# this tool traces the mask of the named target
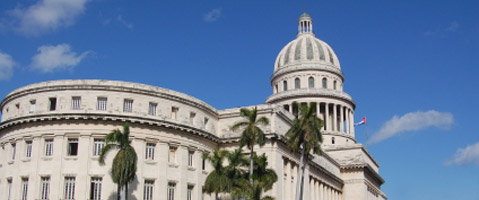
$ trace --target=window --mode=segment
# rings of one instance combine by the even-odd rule
[[[169,153],[168,162],[173,163],[177,162],[176,161],[176,153],[177,147],[170,146],[169,149]]]
[[[174,200],[175,194],[175,188],[176,184],[174,183],[168,183],[167,194],[167,200]]]
[[[30,158],[32,155],[32,141],[26,141],[25,145],[26,143],[25,153],[25,157]]]
[[[7,182],[7,200],[10,200],[12,195],[11,191],[12,189],[12,179],[8,179]]]
[[[308,87],[310,88],[314,88],[314,78],[313,77],[309,77],[308,82]]]
[[[45,156],[52,156],[53,154],[53,139],[46,139],[45,142]]]
[[[157,146],[153,143],[148,143],[146,144],[145,159],[148,160],[154,160],[155,146]]]
[[[64,195],[64,200],[73,200],[75,199],[74,194],[75,196],[75,177],[65,177]]]
[[[125,99],[124,101],[123,112],[132,112],[133,106],[133,100],[129,99]]]
[[[301,79],[297,78],[295,80],[295,89],[300,89],[301,87],[300,80]]]
[[[149,115],[156,116],[157,107],[157,103],[154,103],[150,102],[149,104],[149,108],[148,113]]]
[[[68,141],[68,146],[67,153],[68,151],[68,156],[77,156],[78,154],[78,139],[76,138],[69,138]]]
[[[283,108],[287,111],[289,111],[290,106],[286,104],[287,105],[283,105]]]
[[[188,166],[193,166],[194,151],[188,151]]]
[[[209,120],[206,116],[204,119],[204,128],[206,128]]]
[[[72,97],[72,109],[74,110],[78,110],[80,109],[81,101],[81,97]]]
[[[327,80],[328,79],[324,78],[322,80],[322,86],[323,88],[327,88]]]
[[[50,181],[50,177],[41,177],[41,195],[40,199],[43,200],[48,200],[49,198],[49,191]]]
[[[54,98],[49,98],[49,110],[51,111],[55,111],[56,109],[56,107],[57,99],[53,97]]]
[[[16,152],[16,143],[12,143],[11,146],[11,160],[15,160]]]
[[[30,103],[30,113],[31,113],[35,112],[36,108],[36,100],[31,100]]]
[[[275,93],[279,92],[278,89],[278,84],[275,84]]]
[[[144,191],[143,200],[153,200],[154,183],[154,181],[152,180],[145,180],[144,189]]]
[[[105,140],[103,139],[94,139],[93,154],[93,156],[98,156],[100,155],[102,150],[105,145]]]
[[[108,101],[106,97],[98,97],[97,100],[97,110],[107,110],[107,101]]]
[[[101,194],[102,182],[102,178],[100,177],[93,177],[91,178],[90,189],[90,200],[101,200]]]
[[[190,123],[193,124],[194,124],[194,118],[196,117],[196,113],[194,112],[190,112]]]
[[[177,117],[177,113],[179,109],[178,107],[172,107],[171,112],[171,119],[176,119]]]
[[[288,89],[287,81],[283,81],[283,91],[287,91]]]
[[[331,139],[332,144],[335,144],[335,138],[333,136]]]
[[[22,187],[21,185],[22,189],[21,187],[22,193],[21,200],[27,200],[28,184],[28,178],[22,178]]]
[[[192,185],[188,185],[187,190],[187,200],[192,200],[193,198],[192,199],[193,194],[193,190],[194,186]]]
[[[18,104],[15,104],[17,110],[17,114],[20,114],[20,103],[16,103]]]
[[[337,89],[337,81],[334,81],[333,84],[334,91],[335,90]]]

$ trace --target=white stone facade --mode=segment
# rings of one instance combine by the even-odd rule
[[[174,191],[175,199],[187,199],[189,192],[194,200],[213,200],[212,196],[202,194],[201,188],[211,167],[201,159],[201,154],[218,148],[229,149],[237,148],[240,132],[230,132],[229,127],[241,119],[238,108],[218,110],[198,99],[175,91],[147,85],[118,81],[96,80],[59,80],[28,85],[12,92],[1,102],[2,120],[0,124],[0,199],[67,199],[73,190],[75,199],[115,199],[116,186],[112,181],[108,171],[114,154],[107,156],[106,166],[99,166],[97,152],[101,147],[103,137],[113,129],[120,128],[126,122],[130,123],[131,139],[138,156],[138,166],[137,177],[129,189],[133,199],[144,199],[145,194],[152,192],[153,199],[166,199],[168,191]],[[297,39],[289,43],[278,55],[272,79],[273,94],[261,105],[257,105],[260,115],[270,119],[270,125],[263,128],[269,139],[264,147],[256,147],[257,154],[266,153],[271,166],[280,177],[269,194],[280,200],[294,199],[299,157],[286,147],[284,135],[291,125],[296,110],[292,106],[293,100],[301,103],[318,102],[317,112],[326,125],[323,131],[323,156],[310,155],[305,169],[304,200],[378,200],[387,199],[379,187],[385,182],[379,175],[379,165],[361,144],[357,144],[354,135],[354,110],[356,106],[349,95],[343,92],[344,77],[337,57],[329,45],[313,36],[311,18],[307,14],[300,17]]]

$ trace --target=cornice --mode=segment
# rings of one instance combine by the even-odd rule
[[[385,183],[385,181],[378,173],[374,171],[370,165],[365,163],[361,163],[363,164],[356,164],[342,165],[340,168],[342,172],[355,171],[363,171],[367,173],[372,177],[376,179],[377,182],[381,185]]]
[[[286,74],[302,71],[318,71],[329,72],[335,74],[340,77],[343,82],[344,82],[344,76],[341,71],[341,70],[334,66],[329,64],[322,64],[313,63],[309,64],[292,64],[284,66],[283,66],[275,71],[271,77],[271,84],[273,83],[276,78],[277,77]]]
[[[354,109],[356,105],[355,104],[351,96],[344,92],[334,90],[319,88],[303,88],[301,89],[296,89],[280,92],[272,95],[268,97],[265,101],[265,103],[275,103],[282,100],[305,97],[325,97],[342,100],[350,104],[353,108]]]

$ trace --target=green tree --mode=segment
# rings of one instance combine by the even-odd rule
[[[264,145],[266,141],[265,135],[261,128],[258,127],[258,125],[262,125],[267,126],[269,122],[268,118],[264,117],[258,117],[257,107],[254,107],[252,110],[245,108],[240,109],[240,115],[245,118],[245,120],[237,123],[230,127],[230,130],[235,131],[243,127],[243,131],[240,140],[240,148],[246,145],[250,151],[250,170],[249,168],[250,182],[252,185],[253,181],[253,163],[254,147],[257,143],[260,147]]]
[[[300,167],[298,169],[298,174],[300,179],[297,182],[296,191],[296,200],[302,199],[303,188],[304,170],[304,160],[305,154],[309,153],[313,150],[313,154],[322,155],[322,151],[320,145],[323,141],[321,130],[323,123],[321,119],[316,116],[316,108],[317,104],[313,101],[309,106],[303,104],[299,106],[297,102],[293,102],[293,107],[299,108],[299,112],[296,117],[291,127],[286,134],[287,141],[287,145],[291,148],[292,152],[296,152],[301,151],[300,163]]]
[[[273,185],[278,179],[277,175],[274,170],[267,168],[268,164],[266,155],[262,154],[261,156],[254,155],[254,167],[253,182],[249,182],[246,178],[240,179],[237,181],[238,187],[235,187],[232,192],[233,197],[241,197],[247,200],[275,200],[270,196],[264,196],[263,198],[263,193],[271,189],[272,189]]]
[[[118,150],[113,160],[111,170],[111,174],[113,182],[117,184],[117,196],[118,200],[120,199],[120,192],[122,187],[124,187],[124,191],[125,199],[128,199],[128,184],[134,180],[136,174],[137,168],[137,155],[134,149],[131,145],[129,139],[130,132],[128,122],[123,127],[123,133],[118,129],[111,131],[105,138],[106,145],[102,150],[99,157],[99,161],[100,165],[105,165],[105,157],[108,152],[112,150]]]
[[[203,192],[208,194],[215,193],[215,199],[218,200],[218,194],[232,189],[232,185],[227,175],[227,170],[224,166],[223,163],[225,159],[228,155],[228,152],[224,150],[216,150],[211,154],[203,153],[202,158],[209,161],[213,168],[213,169],[208,175],[205,181],[203,188]]]

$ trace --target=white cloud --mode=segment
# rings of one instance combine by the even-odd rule
[[[122,15],[118,15],[117,18],[118,21],[125,26],[130,29],[134,28],[133,27],[133,24],[130,23],[123,19]]]
[[[53,70],[69,69],[73,68],[78,65],[81,61],[89,52],[84,52],[79,55],[75,52],[71,51],[70,45],[66,44],[60,44],[56,46],[42,46],[38,48],[39,53],[32,57],[32,61],[31,66],[32,69],[38,70],[44,73],[55,71]]]
[[[15,63],[11,56],[5,53],[0,52],[0,80],[9,80],[13,75],[13,68],[15,65]]]
[[[457,165],[464,165],[469,163],[473,163],[477,165],[479,165],[479,142],[471,145],[469,145],[465,148],[458,148],[454,157],[452,160],[446,161],[446,165],[456,164]]]
[[[437,127],[443,129],[448,129],[452,125],[454,121],[452,113],[444,113],[432,110],[425,112],[420,111],[408,113],[400,117],[395,116],[390,120],[383,124],[380,130],[375,133],[368,141],[368,143],[376,143],[384,140],[394,136],[402,132],[411,131],[416,131],[430,127]]]
[[[209,12],[204,15],[203,19],[207,22],[214,22],[218,20],[221,16],[222,12],[222,8],[215,8],[213,9]]]
[[[13,24],[12,22],[13,29],[26,35],[39,35],[43,33],[55,30],[60,27],[66,27],[72,25],[77,17],[84,12],[86,3],[90,0],[39,0],[34,4],[26,8],[16,8],[7,12],[13,17]]]

